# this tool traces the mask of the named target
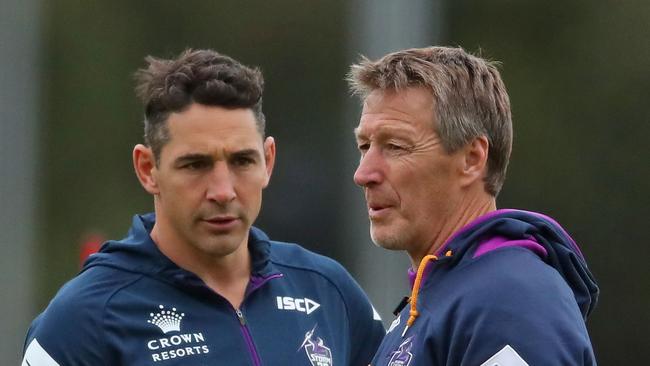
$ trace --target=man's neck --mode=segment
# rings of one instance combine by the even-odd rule
[[[246,256],[245,260],[231,261],[228,264],[223,261],[215,261],[211,269],[206,270],[201,273],[195,272],[211,289],[228,300],[235,309],[239,309],[244,298],[246,289],[250,280],[251,270],[251,265],[250,256],[246,245],[242,245],[246,252]]]
[[[439,251],[442,246],[457,232],[479,217],[496,210],[496,202],[494,197],[487,195],[479,195],[479,197],[469,197],[458,206],[463,208],[448,216],[436,236],[425,252],[410,252],[408,253],[412,263],[412,267],[417,270],[418,266],[425,255],[434,254]]]
[[[207,286],[230,302],[235,309],[239,308],[244,297],[246,288],[249,281],[252,268],[250,255],[247,243],[248,235],[240,246],[233,252],[223,256],[210,255],[189,244],[184,242],[165,229],[168,225],[160,224],[158,219],[151,232],[151,237],[162,253],[178,266],[198,276]]]

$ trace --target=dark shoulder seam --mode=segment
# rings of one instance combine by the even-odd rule
[[[293,264],[280,263],[273,260],[271,260],[272,263],[278,266],[290,268],[300,270],[316,273],[325,279],[333,285],[337,290],[342,298],[346,298],[345,297],[337,284],[331,278],[320,271],[316,269],[302,266],[292,265]],[[347,308],[347,303],[346,306]]]
[[[128,287],[142,279],[145,275],[140,273],[136,278],[117,288],[108,296],[103,305],[102,310],[102,332],[104,333],[102,339],[102,347],[106,353],[108,351],[106,343],[107,338],[105,332],[106,332],[105,321],[106,309],[108,304],[115,295],[122,290],[127,287]],[[104,360],[103,364],[106,365],[105,360]],[[135,272],[130,272],[133,273]]]
[[[331,258],[311,251],[297,244],[285,242],[271,241],[271,245],[276,244],[283,246],[294,246],[299,248],[306,252],[310,255],[326,261],[330,261],[332,264],[337,265],[344,269],[340,263],[335,260]],[[270,257],[270,261],[275,264],[281,266],[318,273],[324,277],[328,278],[323,272],[315,268],[305,266],[297,264],[291,264],[284,262],[280,262],[271,258]]]

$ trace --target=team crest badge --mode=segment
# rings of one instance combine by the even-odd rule
[[[397,350],[393,352],[389,361],[388,366],[407,366],[411,363],[413,356],[411,352],[412,344],[412,337],[408,337],[405,341],[401,343]]]
[[[331,350],[324,343],[323,339],[314,334],[316,327],[315,325],[314,328],[305,334],[305,338],[300,348],[304,348],[307,356],[310,361],[312,366],[333,366],[333,362]]]

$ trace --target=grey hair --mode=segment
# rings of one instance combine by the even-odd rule
[[[453,153],[478,137],[485,136],[489,143],[485,191],[496,197],[503,186],[512,146],[512,122],[509,98],[504,84],[497,68],[498,63],[486,60],[472,55],[460,48],[438,47],[428,47],[403,50],[388,54],[375,61],[362,56],[361,60],[352,66],[346,79],[353,93],[364,99],[375,90],[402,90],[409,87],[425,87],[432,92],[438,122],[434,127],[447,153]]]

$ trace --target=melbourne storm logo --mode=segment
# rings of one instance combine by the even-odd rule
[[[159,311],[155,313],[150,313],[148,323],[157,327],[165,336],[161,338],[151,339],[147,341],[147,347],[151,352],[152,361],[156,362],[205,354],[211,352],[205,341],[205,337],[201,332],[191,333],[181,333],[181,323],[185,316],[185,313],[179,313],[175,307],[167,311],[163,305],[158,305]],[[173,335],[167,336],[168,333],[174,333]]]
[[[308,358],[313,366],[333,366],[333,362],[332,355],[330,348],[326,347],[322,338],[315,336],[314,333],[316,326],[305,334],[305,338],[302,344],[299,349],[304,348]]]
[[[404,342],[402,342],[396,351],[392,352],[391,357],[389,361],[388,366],[408,366],[411,362],[413,355],[411,352],[412,344],[412,337],[408,337]]]

